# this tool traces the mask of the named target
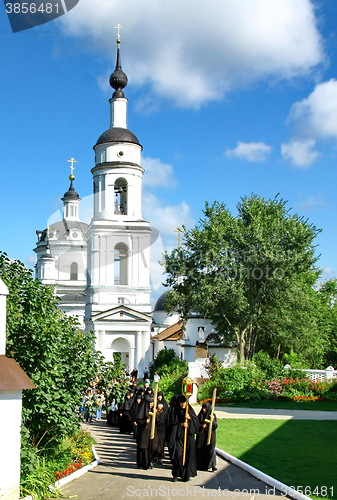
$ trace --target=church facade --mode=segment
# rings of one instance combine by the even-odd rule
[[[74,159],[67,160],[71,163],[70,187],[63,197],[63,215],[62,220],[37,233],[38,241],[34,250],[37,254],[36,277],[44,284],[53,286],[58,297],[60,309],[69,315],[77,317],[83,331],[95,331],[96,347],[103,355],[106,361],[114,361],[114,354],[119,352],[128,372],[136,367],[141,375],[161,349],[174,349],[176,356],[189,362],[189,373],[194,379],[207,376],[206,367],[210,356],[215,353],[226,367],[236,363],[236,349],[231,347],[224,348],[221,339],[208,320],[195,313],[184,325],[175,311],[168,315],[165,309],[167,291],[158,299],[152,312],[150,301],[150,254],[151,232],[149,222],[142,218],[142,181],[144,170],[141,164],[142,147],[137,138],[127,127],[127,101],[123,90],[127,84],[127,77],[121,68],[120,53],[120,41],[118,35],[116,67],[109,80],[114,91],[110,101],[110,128],[101,134],[94,146],[95,164],[91,171],[93,178],[93,215],[89,225],[80,220],[80,198],[74,187]]]
[[[96,335],[96,347],[109,362],[114,360],[113,353],[121,353],[121,360],[130,371],[135,367],[141,370],[150,363],[150,334],[152,321],[150,299],[150,247],[151,231],[149,223],[143,219],[141,206],[143,169],[141,165],[141,155],[142,147],[137,138],[127,127],[127,101],[123,90],[127,84],[127,77],[121,68],[119,35],[117,41],[117,61],[115,70],[110,77],[110,84],[114,91],[110,102],[110,128],[101,134],[95,145],[95,164],[92,170],[94,191],[93,216],[89,225],[80,221],[79,210],[80,198],[74,187],[74,174],[70,175],[70,187],[63,197],[63,220],[54,224],[42,231],[37,231],[38,241],[34,250],[37,255],[36,276],[42,283],[54,286],[56,295],[60,298],[59,307],[69,315],[77,316],[85,331],[93,330]]]

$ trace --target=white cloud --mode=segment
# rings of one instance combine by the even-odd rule
[[[229,157],[240,158],[245,159],[252,162],[262,162],[266,160],[272,149],[272,147],[262,142],[253,142],[247,143],[239,141],[234,149],[227,149],[225,152],[225,156]]]
[[[281,151],[283,158],[291,163],[295,166],[302,167],[302,168],[309,167],[321,154],[317,151],[313,150],[316,143],[316,141],[312,139],[306,140],[293,140],[286,143],[281,144]]]
[[[171,164],[162,163],[160,159],[157,158],[143,157],[142,161],[142,165],[145,170],[143,180],[144,186],[152,187],[174,187],[177,183],[175,176],[174,178],[173,168]]]
[[[295,132],[297,136],[308,137],[312,137],[324,139],[337,139],[337,82],[334,78],[328,81],[318,84],[310,95],[306,98],[294,104],[290,111],[288,120],[295,125]]]
[[[322,273],[320,277],[320,281],[322,284],[327,281],[331,279],[335,279],[336,277],[336,271],[332,268],[328,266],[327,266],[320,268],[322,269]]]
[[[147,192],[143,192],[143,214],[144,218],[151,221],[151,225],[158,230],[163,238],[177,238],[175,233],[176,229],[182,225],[189,227],[193,224],[193,220],[190,215],[190,206],[185,202],[183,202],[178,205],[164,205],[154,194]]]
[[[322,195],[318,195],[316,196],[312,196],[298,204],[298,209],[302,212],[304,212],[313,209],[326,207],[326,202],[323,196]]]
[[[160,263],[163,256],[164,250],[169,251],[177,246],[177,228],[183,225],[189,227],[193,225],[193,221],[190,215],[190,208],[188,204],[184,202],[178,205],[164,205],[154,194],[147,192],[143,192],[143,215],[145,219],[151,221],[152,236],[151,249],[151,290],[156,291],[161,290],[161,285],[165,280],[164,273],[164,269]]]
[[[133,84],[148,84],[154,95],[173,99],[178,105],[196,107],[205,102],[220,98],[228,91],[249,85],[255,81],[268,78],[283,79],[306,75],[324,59],[321,37],[317,29],[313,3],[309,0],[231,0],[214,0],[210,3],[199,0],[171,0],[165,3],[154,0],[129,0],[125,2],[114,0],[101,0],[97,3],[90,0],[82,0],[74,9],[61,19],[61,24],[68,35],[81,37],[93,47],[108,54],[114,62],[115,56],[113,26],[120,22],[124,27],[122,34],[122,57],[123,67]]]
[[[26,263],[29,268],[35,265],[37,258],[36,254],[32,254],[28,255],[26,259]]]

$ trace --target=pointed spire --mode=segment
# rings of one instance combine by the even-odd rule
[[[122,70],[121,64],[120,47],[120,35],[119,31],[122,26],[118,24],[116,27],[118,31],[116,43],[117,43],[117,54],[115,71],[111,75],[109,81],[110,85],[115,91],[112,97],[117,99],[118,97],[125,98],[123,88],[125,88],[128,82],[127,76]]]
[[[65,193],[63,198],[61,198],[62,201],[75,200],[79,200],[79,196],[77,192],[75,190],[73,184],[74,179],[75,181],[74,170],[74,165],[77,161],[72,157],[67,161],[71,163],[70,168],[71,172],[69,176],[70,184],[70,186],[67,192]]]

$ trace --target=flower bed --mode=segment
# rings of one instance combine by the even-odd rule
[[[83,467],[83,462],[81,461],[76,461],[78,462],[74,462],[67,467],[67,468],[60,472],[54,472],[55,476],[55,477],[57,481],[71,474],[77,470]]]
[[[265,380],[261,379],[245,380],[235,388],[232,382],[232,390],[226,390],[229,384],[225,383],[219,378],[218,385],[218,396],[216,400],[216,404],[221,404],[250,401],[271,400],[314,401],[320,400],[337,401],[337,386],[336,382],[320,381],[314,381],[308,378],[298,378],[284,377],[279,379]],[[205,384],[199,394],[203,396],[199,401],[200,403],[212,401],[210,395],[213,390],[214,381]]]

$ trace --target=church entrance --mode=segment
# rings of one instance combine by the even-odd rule
[[[121,337],[119,337],[112,342],[111,346],[113,353],[120,353],[121,357],[121,363],[122,365],[126,365],[126,369],[127,373],[130,373],[130,345],[129,341],[125,338]]]

